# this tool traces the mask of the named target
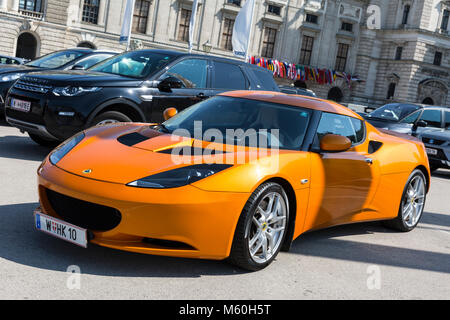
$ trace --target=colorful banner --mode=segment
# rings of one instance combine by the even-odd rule
[[[324,69],[316,68],[274,60],[252,56],[249,60],[249,63],[263,67],[273,72],[274,76],[291,80],[310,81],[315,82],[320,85],[333,84],[338,77],[344,79],[350,87],[352,82],[362,82],[357,76],[353,76],[344,72],[337,71],[329,69]]]

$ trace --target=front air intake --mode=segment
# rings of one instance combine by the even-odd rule
[[[107,231],[113,229],[118,226],[121,221],[121,214],[117,209],[93,203],[88,202],[67,196],[48,189],[46,189],[47,198],[52,208],[56,213],[60,217],[65,221],[79,227],[95,231]]]

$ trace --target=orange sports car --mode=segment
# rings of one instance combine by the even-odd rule
[[[122,123],[95,127],[82,132],[60,145],[43,162],[38,170],[40,206],[35,213],[35,225],[40,230],[84,247],[91,243],[117,249],[149,254],[208,259],[226,259],[245,269],[258,270],[270,264],[281,250],[289,250],[292,241],[306,231],[336,225],[364,221],[385,220],[387,226],[403,231],[410,231],[419,223],[430,182],[429,166],[424,146],[420,141],[378,130],[350,110],[338,104],[320,99],[269,92],[236,91],[222,94],[197,104],[172,117],[162,124]]]

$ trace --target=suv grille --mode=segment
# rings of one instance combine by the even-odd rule
[[[19,80],[14,84],[14,88],[20,89],[22,90],[40,93],[44,94],[45,93],[52,89],[52,86],[45,85],[37,82],[31,81]]]
[[[441,145],[445,143],[445,141],[443,140],[434,139],[425,137],[423,137],[422,140],[424,143],[437,145]]]
[[[46,189],[46,195],[53,209],[64,221],[86,229],[97,231],[108,231],[118,226],[121,220],[121,213],[116,209],[84,201],[63,195],[49,189]]]

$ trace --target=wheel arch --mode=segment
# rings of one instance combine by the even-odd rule
[[[89,127],[95,117],[96,117],[102,113],[110,111],[115,111],[120,112],[124,114],[129,117],[132,121],[137,122],[145,122],[146,119],[144,114],[137,104],[127,99],[123,98],[115,99],[106,102],[98,106],[89,116],[86,122],[87,127]]]
[[[430,185],[430,176],[426,167],[422,165],[418,165],[414,170],[418,169],[419,170],[423,173],[426,179],[427,192],[429,191]]]
[[[264,183],[271,182],[277,183],[277,184],[281,185],[285,192],[288,198],[289,204],[289,216],[288,229],[285,238],[281,247],[281,250],[286,252],[290,249],[293,239],[295,227],[297,213],[297,202],[295,193],[294,189],[290,183],[290,182],[283,178],[279,177],[275,177],[267,180],[261,183],[260,185]]]

